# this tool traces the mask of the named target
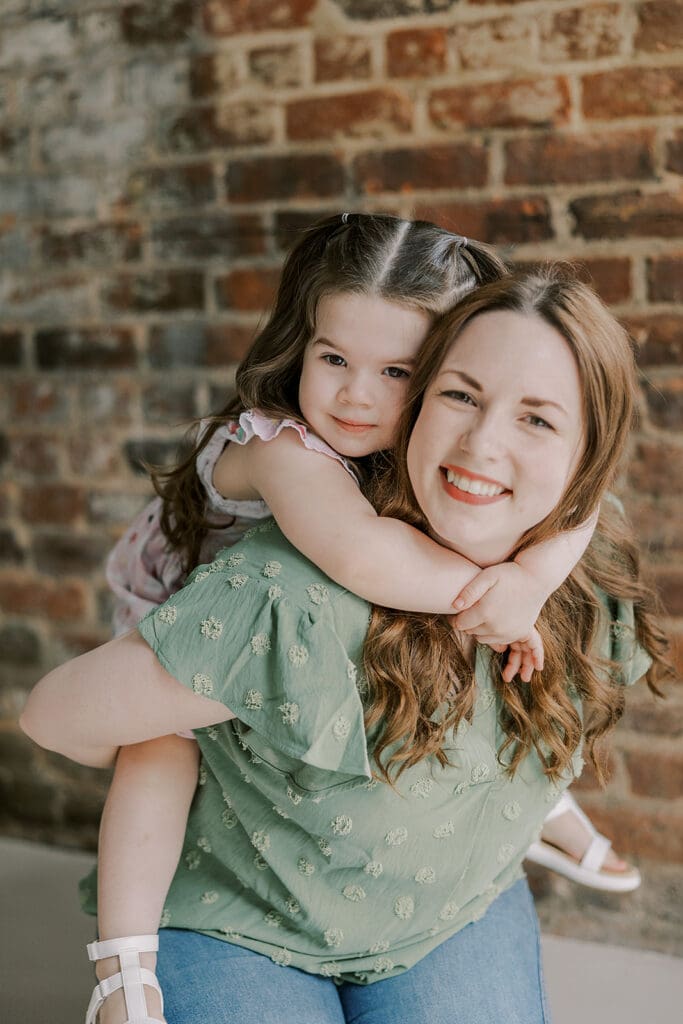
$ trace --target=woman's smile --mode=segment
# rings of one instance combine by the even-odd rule
[[[444,480],[444,486],[447,493],[456,500],[477,505],[490,504],[502,500],[512,492],[501,483],[474,473],[460,466],[442,466],[441,470]]]

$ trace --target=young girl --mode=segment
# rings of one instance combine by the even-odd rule
[[[416,612],[451,613],[455,607],[457,628],[492,646],[511,647],[503,677],[529,679],[533,668],[542,668],[542,647],[533,626],[544,602],[570,572],[591,538],[592,523],[525,551],[518,560],[484,570],[440,546],[404,522],[378,517],[358,487],[373,470],[373,459],[392,445],[413,360],[434,319],[475,287],[504,275],[504,266],[488,248],[429,224],[387,217],[344,214],[327,219],[305,233],[285,262],[273,315],[237,372],[238,397],[219,414],[203,423],[194,449],[184,462],[155,481],[160,494],[131,526],[110,557],[107,577],[120,600],[116,617],[117,633],[129,629],[147,612],[181,587],[186,573],[272,514],[288,540],[336,582],[374,604]],[[120,936],[150,936],[163,920],[163,903],[179,858],[187,814],[197,780],[198,747],[184,737],[170,736],[121,749],[102,820],[99,855],[98,927],[100,942],[90,951],[100,979],[112,979],[95,990],[88,1017],[106,1024],[125,1020],[164,1019],[151,974],[129,979]],[[474,506],[493,503],[500,488],[463,470],[448,476]],[[240,588],[239,556],[226,553],[223,563],[235,567],[230,585]],[[201,625],[207,639],[219,635],[223,625],[210,617]],[[140,942],[143,966],[154,968],[153,948]],[[280,566],[275,562],[263,568],[277,591]],[[325,602],[324,588],[312,588],[311,601]]]

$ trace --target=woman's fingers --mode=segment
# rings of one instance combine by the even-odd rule
[[[485,594],[495,586],[496,580],[483,571],[464,587],[453,602],[453,607],[456,611],[461,613],[470,608],[483,598]]]

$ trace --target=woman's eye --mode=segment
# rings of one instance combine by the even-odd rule
[[[443,396],[465,404],[470,404],[474,405],[476,404],[472,398],[468,393],[456,390],[446,390],[439,393]]]
[[[391,366],[384,369],[383,373],[393,379],[403,379],[409,377],[409,373],[404,368],[393,366]]]
[[[530,414],[525,418],[530,425],[551,430],[555,430],[553,426],[541,417],[531,414]]]
[[[336,354],[329,353],[322,356],[323,361],[327,363],[332,366],[341,366],[345,365],[345,360],[340,356]]]

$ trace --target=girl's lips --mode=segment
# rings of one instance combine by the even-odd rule
[[[511,491],[506,489],[498,494],[488,495],[471,493],[460,488],[456,485],[449,482],[446,475],[448,471],[444,466],[440,468],[442,484],[448,496],[463,503],[477,506],[488,505],[499,502],[510,496]],[[485,478],[476,477],[472,474],[464,474],[461,470],[458,475],[467,477],[474,480],[485,480]],[[502,486],[497,483],[496,486]]]
[[[333,416],[335,423],[344,430],[351,433],[363,433],[373,428],[374,424],[364,423],[360,423],[341,419]]]

